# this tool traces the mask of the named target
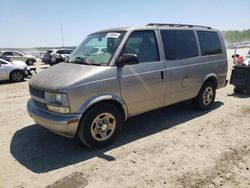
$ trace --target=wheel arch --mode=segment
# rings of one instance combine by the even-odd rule
[[[83,103],[80,107],[78,111],[79,112],[83,114],[82,116],[91,108],[98,104],[103,103],[110,103],[117,107],[121,114],[124,122],[125,121],[126,121],[128,117],[127,107],[124,101],[120,97],[113,95],[104,95],[100,96],[94,97]]]
[[[215,83],[216,89],[217,89],[218,84],[217,75],[213,73],[209,73],[211,74],[207,74],[204,78],[202,84],[201,83],[200,87],[197,92],[195,96],[197,96],[200,91],[202,87],[207,81],[211,81]]]
[[[204,83],[208,82],[206,81],[211,81],[215,83],[216,88],[217,90],[218,82],[217,75],[213,73],[208,74],[205,78],[204,78],[202,86],[203,84],[204,86]]]

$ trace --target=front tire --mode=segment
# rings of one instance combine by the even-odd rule
[[[83,144],[90,148],[99,148],[104,147],[112,143],[120,132],[121,131],[123,122],[122,117],[120,112],[113,104],[107,103],[100,103],[98,104],[97,104],[91,108],[84,114],[82,119],[79,125],[79,128],[77,133],[79,138]]]
[[[198,94],[193,100],[193,103],[196,108],[203,111],[206,110],[210,109],[214,103],[215,98],[216,94],[216,84],[214,82],[210,81],[206,81],[203,85]]]
[[[17,71],[12,71],[10,74],[10,80],[13,82],[20,82],[24,80],[24,73],[22,71],[16,70]]]

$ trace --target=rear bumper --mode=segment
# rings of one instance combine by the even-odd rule
[[[27,104],[27,109],[30,116],[37,124],[63,136],[71,138],[75,137],[75,136],[77,129],[81,116],[81,114],[61,115],[42,110],[37,107],[33,102],[31,98]]]

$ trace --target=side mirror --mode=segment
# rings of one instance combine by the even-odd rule
[[[138,58],[136,54],[123,54],[123,55],[119,57],[118,61],[116,63],[117,66],[120,67],[125,65],[129,65],[138,64],[139,62]]]

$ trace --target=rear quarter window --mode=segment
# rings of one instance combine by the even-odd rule
[[[7,63],[0,60],[0,64],[7,64]]]
[[[174,60],[190,58],[195,57],[199,55],[198,50],[197,44],[195,36],[194,31],[188,30],[161,30],[161,34],[165,53],[165,56],[167,60]]]
[[[216,32],[208,31],[197,31],[197,33],[200,45],[201,51],[201,55],[208,55],[221,54],[222,52],[222,48],[220,40],[218,34]]]
[[[11,52],[3,52],[2,55],[5,56],[13,56],[13,53]]]

